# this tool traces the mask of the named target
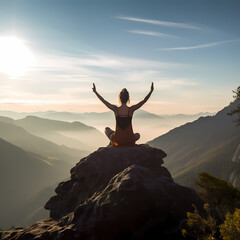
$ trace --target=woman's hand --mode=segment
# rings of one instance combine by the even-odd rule
[[[95,94],[96,92],[96,87],[94,83],[93,84],[93,88],[92,89]]]
[[[154,88],[154,83],[152,81],[151,88],[151,92],[153,92]]]

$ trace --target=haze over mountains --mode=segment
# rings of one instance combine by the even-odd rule
[[[70,169],[83,157],[87,155],[96,148],[96,145],[107,141],[102,133],[96,129],[88,126],[79,122],[71,123],[57,121],[33,117],[27,117],[20,120],[16,120],[5,117],[0,117],[0,176],[1,193],[0,210],[1,214],[0,221],[0,228],[8,228],[14,225],[21,225],[30,224],[37,220],[47,216],[47,211],[42,207],[53,192],[54,185],[67,177]],[[65,136],[72,132],[77,138]],[[89,138],[92,138],[90,144],[92,145],[87,145]],[[77,137],[81,138],[78,141]]]
[[[15,121],[17,125],[22,127],[28,131],[36,135],[44,138],[54,142],[58,144],[63,144],[67,146],[87,151],[91,151],[99,147],[103,143],[107,144],[107,140],[105,136],[99,131],[95,128],[84,124],[80,122],[72,122],[72,123],[54,120],[52,120],[31,116],[26,117]]]
[[[0,137],[5,140],[13,144],[26,150],[26,151],[30,151],[44,156],[50,159],[55,159],[55,160],[59,159],[74,163],[79,159],[79,156],[84,156],[86,153],[86,151],[81,151],[77,149],[70,148],[63,145],[58,145],[52,142],[40,137],[34,135],[30,133],[23,128],[11,123],[1,122],[2,118],[0,116]]]
[[[40,190],[52,185],[67,177],[72,164],[64,161],[50,159],[40,155],[31,152],[27,152],[22,149],[11,144],[0,138],[0,186],[1,190],[0,207],[0,227],[3,228],[9,227],[17,223],[16,214],[25,202],[40,191]],[[18,224],[22,223],[20,220]]]
[[[240,145],[240,127],[236,127],[236,123],[233,122],[235,117],[227,115],[231,110],[236,108],[239,104],[240,100],[237,100],[219,112],[214,116],[202,117],[195,121],[174,129],[163,135],[149,142],[149,145],[159,148],[164,149],[168,155],[165,161],[165,165],[170,171],[176,181],[184,185],[191,185],[196,178],[198,173],[202,171],[206,171],[216,176],[229,180],[236,186],[240,186],[240,154],[238,150]]]
[[[152,139],[167,132],[175,127],[177,127],[190,121],[193,121],[197,119],[202,116],[206,116],[213,115],[213,113],[201,113],[193,114],[159,115],[155,114],[142,110],[138,110],[134,113],[133,122],[133,127],[135,132],[139,132],[141,136],[139,143],[143,143]],[[103,133],[106,126],[115,129],[115,121],[113,112],[109,111],[100,113],[94,112],[81,113],[61,112],[52,111],[40,112],[34,112],[28,113],[26,112],[20,113],[9,111],[4,111],[0,111],[0,115],[8,117],[15,119],[19,119],[24,118],[28,116],[36,116],[41,118],[45,118],[55,120],[71,122],[76,121],[80,121],[80,122],[96,128]],[[38,131],[38,134],[50,140],[56,139],[56,136],[51,136],[50,132],[45,135]],[[68,136],[71,138],[75,138],[70,132]],[[101,141],[103,143],[107,143],[106,137],[105,140]],[[58,131],[59,137],[60,138],[62,137]],[[70,146],[77,146],[71,141],[73,145]],[[66,136],[66,130],[65,132],[65,138]],[[35,131],[37,129],[32,129]],[[76,143],[77,145],[81,143]],[[23,121],[27,122],[26,120]]]

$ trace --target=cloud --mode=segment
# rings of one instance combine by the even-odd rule
[[[136,58],[129,58],[112,55],[91,54],[83,56],[74,57],[58,54],[50,54],[42,52],[37,54],[37,66],[23,78],[11,80],[6,79],[5,75],[0,74],[0,79],[2,84],[0,94],[0,100],[5,104],[7,103],[12,104],[16,103],[29,105],[34,104],[44,104],[46,101],[53,105],[66,99],[70,101],[80,99],[78,98],[85,99],[89,101],[92,96],[91,91],[92,82],[95,82],[101,91],[106,92],[109,90],[114,93],[114,90],[107,87],[110,85],[114,85],[117,90],[121,85],[125,85],[132,81],[133,81],[143,77],[142,71],[159,70],[167,68],[174,68],[179,65],[165,62],[147,60]],[[145,80],[150,78],[148,77],[155,77],[147,72]]]
[[[176,36],[163,33],[157,32],[148,31],[138,30],[129,30],[130,33],[133,33],[145,35],[157,37],[168,38],[177,38]]]
[[[124,20],[139,22],[147,23],[151,24],[164,26],[169,27],[183,28],[190,29],[200,30],[203,29],[197,26],[192,25],[183,23],[179,23],[175,22],[164,21],[149,19],[140,18],[130,17],[124,17],[118,16],[114,18],[116,18]]]
[[[133,96],[132,100],[141,98],[149,89],[152,81],[157,82],[163,77],[162,74],[166,69],[174,69],[189,66],[187,65],[169,62],[141,59],[143,58],[135,58],[106,54],[99,54],[91,53],[77,56],[58,54],[51,54],[44,52],[38,52],[37,56],[37,66],[23,78],[5,81],[5,75],[0,75],[0,80],[3,79],[0,95],[0,104],[6,109],[15,107],[20,109],[33,110],[35,105],[38,109],[54,108],[58,109],[65,108],[78,109],[79,105],[82,109],[88,109],[84,106],[89,106],[98,103],[98,99],[92,94],[92,82],[96,83],[98,90],[108,98],[117,100],[117,96],[119,89],[126,87],[130,88]],[[171,82],[171,87],[179,83]],[[95,110],[92,106],[90,110]],[[164,87],[168,88],[168,84]]]
[[[159,80],[156,85],[157,85],[157,89],[166,89],[178,87],[185,87],[189,86],[189,87],[193,86],[197,86],[200,84],[194,80],[190,79],[184,79],[178,78],[180,79],[176,78],[178,79],[159,79]]]
[[[84,81],[84,79],[102,76],[103,77],[112,76],[112,73],[130,71],[141,70],[145,69],[149,70],[156,69],[161,69],[176,68],[186,66],[183,64],[169,62],[149,60],[139,58],[135,58],[123,57],[114,55],[102,54],[90,54],[87,56],[82,57],[81,55],[77,57],[67,56],[58,54],[54,55],[45,54],[41,54],[38,58],[38,68],[34,68],[36,72],[43,72],[57,76],[58,80],[68,77],[77,81],[76,79],[79,79],[79,81]]]
[[[223,41],[213,42],[205,44],[198,45],[185,47],[178,47],[170,48],[166,48],[156,49],[162,51],[167,51],[184,50],[189,50],[196,49],[207,48],[216,46],[229,43],[233,42],[237,42],[240,41],[240,39],[234,39],[236,40],[231,40]]]

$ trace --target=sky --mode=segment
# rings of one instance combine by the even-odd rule
[[[118,104],[118,95],[123,87],[129,90],[131,104],[135,104],[147,95],[153,81],[155,88],[153,94],[143,109],[156,114],[175,114],[182,113],[189,114],[201,112],[217,112],[232,101],[232,91],[240,85],[240,1],[226,0],[156,0],[20,0],[0,0],[0,110],[9,110],[21,112],[45,111],[49,110],[79,112],[100,112],[108,110],[97,98],[92,91],[92,82],[96,84],[97,90],[105,99],[113,104]]]

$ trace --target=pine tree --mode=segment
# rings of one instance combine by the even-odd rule
[[[236,119],[237,125],[238,127],[240,124],[240,86],[237,86],[239,87],[235,90],[233,90],[234,96],[233,94],[233,98],[237,100],[238,102],[239,100],[239,103],[237,107],[238,108],[233,109],[232,111],[228,113],[228,115],[232,115],[230,116],[237,114],[238,116],[237,121]]]

